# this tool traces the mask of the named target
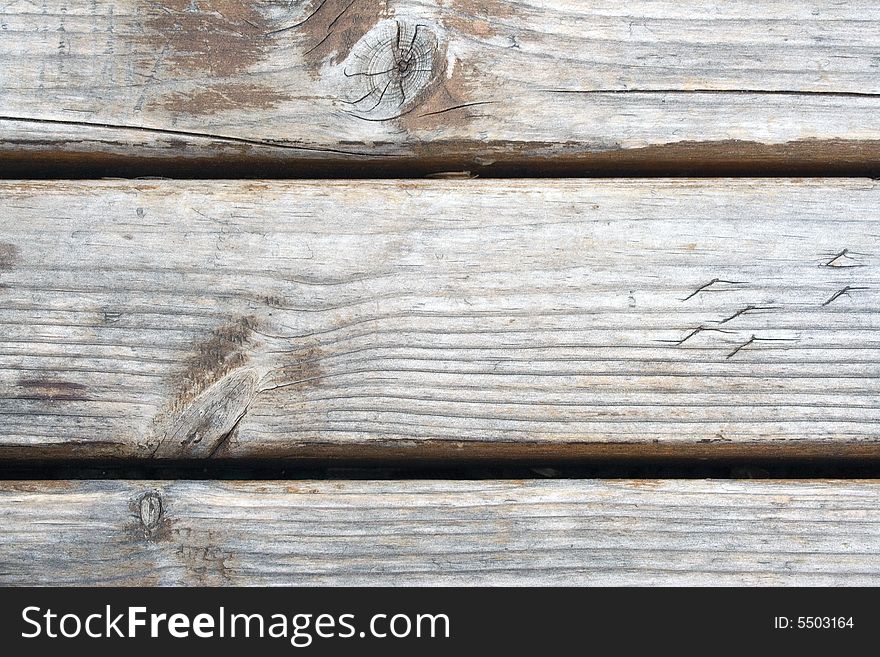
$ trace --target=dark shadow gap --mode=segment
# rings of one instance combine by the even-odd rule
[[[204,461],[134,461],[0,462],[0,480],[64,480],[68,479],[185,480],[355,480],[428,479],[451,480],[520,479],[880,479],[880,460],[833,459],[825,461],[733,460],[726,462],[700,463],[689,461],[646,462],[618,461],[567,463],[549,461],[540,463],[470,463],[458,464],[389,462],[380,464],[353,461],[333,463],[253,460],[226,460]]]
[[[220,179],[348,179],[441,177],[522,178],[717,177],[880,177],[880,140],[802,140],[773,145],[741,140],[706,142],[678,142],[639,148],[595,147],[583,143],[481,142],[415,142],[404,144],[349,145],[351,152],[325,151],[321,148],[277,143],[175,142],[154,146],[139,146],[130,154],[115,153],[99,145],[80,146],[81,150],[59,148],[58,143],[9,139],[0,146],[0,179],[30,179],[168,178],[201,180]]]

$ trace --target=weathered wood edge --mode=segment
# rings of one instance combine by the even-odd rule
[[[7,585],[505,585],[878,585],[880,575],[880,481],[611,480],[505,481],[273,481],[259,482],[111,481],[0,482],[0,583]]]

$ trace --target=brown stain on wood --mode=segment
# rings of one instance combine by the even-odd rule
[[[257,321],[252,315],[236,318],[214,329],[206,339],[196,344],[193,353],[187,360],[183,371],[180,376],[179,390],[171,404],[171,411],[177,413],[188,407],[194,399],[209,387],[231,372],[247,364],[250,360],[249,351]]]
[[[303,15],[304,17],[295,29],[295,33],[301,41],[302,55],[305,62],[316,76],[324,61],[329,59],[331,64],[340,62],[346,58],[354,46],[387,12],[387,2],[378,0],[312,0]]]
[[[15,244],[0,242],[0,272],[5,271],[11,271],[19,261],[20,257],[20,248]]]
[[[487,38],[499,35],[499,22],[517,18],[521,13],[517,4],[508,0],[441,0],[440,4],[445,10],[442,16],[443,23],[452,29],[464,35],[470,35],[480,38]]]
[[[161,108],[174,113],[193,115],[208,115],[226,111],[235,111],[243,108],[260,109],[272,109],[288,99],[289,95],[272,88],[255,84],[218,84],[206,88],[185,92],[173,92],[165,94],[147,103],[148,109]]]
[[[145,15],[142,34],[138,37],[135,44],[139,51],[146,51],[138,67],[145,80],[143,101],[148,109],[160,108],[176,113],[203,115],[246,108],[265,109],[274,107],[290,96],[278,90],[254,83],[231,83],[222,79],[247,74],[270,54],[274,42],[268,35],[272,26],[258,9],[258,3],[236,0],[164,0],[160,3],[145,1],[141,2],[141,13]],[[172,92],[149,94],[150,85],[159,82],[179,82],[184,88]],[[195,89],[185,89],[187,81],[193,78],[202,83]]]
[[[165,53],[160,63],[179,73],[199,73],[217,76],[227,76],[245,72],[264,58],[267,41],[264,36],[270,29],[266,21],[253,2],[234,0],[165,0],[158,3],[147,0],[141,3],[141,11],[145,15],[143,44],[156,56]]]
[[[319,346],[311,346],[304,349],[293,351],[283,356],[274,377],[278,386],[283,386],[284,390],[300,391],[320,387],[324,374],[322,365],[323,351]]]
[[[450,77],[446,77],[443,70],[437,72],[434,84],[427,88],[415,108],[401,117],[398,124],[410,134],[422,130],[432,130],[446,126],[453,128],[465,126],[480,114],[488,110],[484,104],[471,104],[477,103],[467,85],[467,81],[474,74],[464,62],[457,62]],[[439,52],[435,57],[445,68],[446,62],[446,52]]]
[[[57,379],[35,378],[26,378],[18,380],[18,386],[26,390],[25,398],[55,401],[89,401],[84,392],[88,389],[85,385]]]

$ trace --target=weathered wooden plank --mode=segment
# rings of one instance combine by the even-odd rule
[[[58,172],[102,162],[107,172],[185,172],[229,176],[239,172],[315,174],[329,171],[410,174],[459,168],[509,174],[525,165],[542,172],[754,171],[781,169],[856,171],[877,170],[880,153],[880,4],[871,1],[787,0],[722,3],[692,0],[671,3],[557,0],[300,0],[296,1],[156,0],[6,2],[0,10],[0,164],[18,172],[26,165]]]
[[[0,583],[68,585],[404,585],[427,584],[466,585],[576,584],[581,585],[876,585],[880,580],[880,488],[876,482],[672,480],[563,480],[439,482],[427,481],[172,482],[95,481],[75,482],[0,482]]]
[[[0,457],[18,459],[111,457],[472,458],[880,456],[880,313],[879,186],[872,180],[602,181],[473,181],[401,182],[7,182],[0,184]]]

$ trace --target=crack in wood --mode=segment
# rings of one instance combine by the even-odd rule
[[[735,281],[713,278],[712,280],[700,286],[694,291],[686,297],[681,300],[686,301],[694,297],[698,294],[705,291],[716,284],[743,285],[746,283],[742,281]]]
[[[827,306],[839,298],[844,295],[849,296],[849,292],[854,291],[863,291],[871,289],[863,286],[852,286],[848,285],[836,292],[829,298],[825,302],[820,305]]]

